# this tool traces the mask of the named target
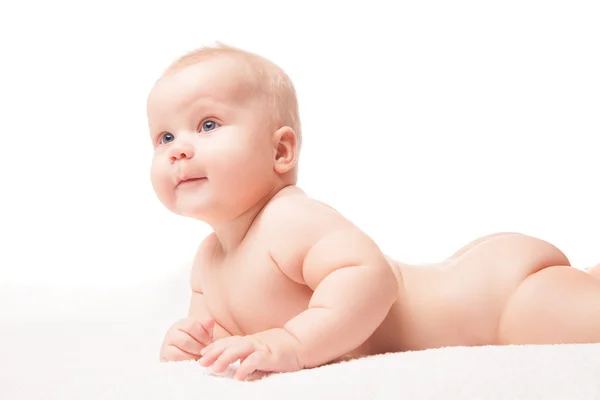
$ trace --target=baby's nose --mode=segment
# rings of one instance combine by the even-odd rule
[[[179,147],[173,149],[169,157],[172,164],[173,162],[180,160],[193,158],[194,154],[193,148],[190,146],[177,146]]]

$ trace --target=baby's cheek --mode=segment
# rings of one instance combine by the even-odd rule
[[[255,162],[250,161],[246,162],[242,160],[236,160],[229,165],[225,174],[223,174],[223,181],[226,185],[229,191],[236,193],[237,196],[246,197],[253,197],[257,194],[264,195],[263,190],[265,176],[264,171],[257,167]]]
[[[215,189],[214,193],[224,201],[231,201],[235,199],[235,203],[239,205],[244,205],[248,202],[255,202],[257,196],[263,196],[265,188],[265,180],[268,179],[269,171],[264,159],[264,154],[254,153],[248,147],[239,144],[233,144],[226,149],[220,148],[212,153],[205,156],[209,180],[212,180],[211,187]]]
[[[164,203],[169,203],[173,201],[173,193],[172,183],[169,176],[165,173],[166,172],[154,163],[151,168],[151,172],[150,177],[152,186],[159,199]]]

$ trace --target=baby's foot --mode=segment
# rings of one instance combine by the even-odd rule
[[[587,270],[588,273],[595,278],[600,280],[600,263]]]

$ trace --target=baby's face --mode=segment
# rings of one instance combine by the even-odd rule
[[[151,181],[158,198],[168,209],[178,214],[196,218],[209,223],[219,223],[233,219],[249,209],[271,190],[274,181],[273,160],[273,148],[268,121],[258,99],[248,93],[240,72],[239,63],[228,57],[220,57],[189,66],[174,74],[163,77],[152,90],[148,99],[148,116],[150,133],[154,151],[151,169]]]

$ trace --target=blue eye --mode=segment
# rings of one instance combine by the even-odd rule
[[[201,132],[204,131],[210,131],[216,129],[218,125],[217,123],[211,120],[207,120],[203,122],[201,126]]]
[[[165,144],[173,141],[174,139],[174,135],[168,132],[167,132],[163,134],[160,140],[162,144]]]

